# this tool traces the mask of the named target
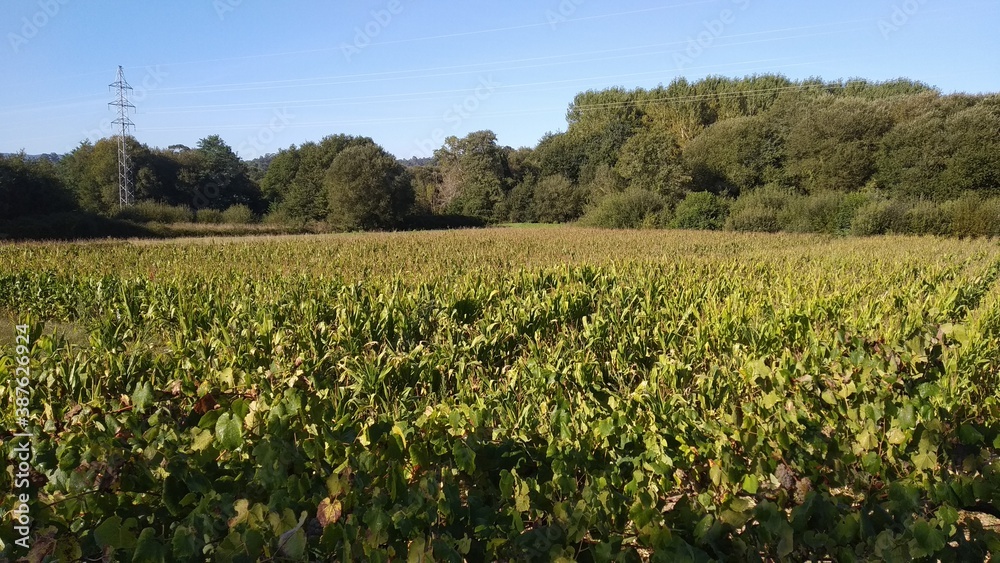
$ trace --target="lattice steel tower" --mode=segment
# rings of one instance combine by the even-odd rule
[[[111,123],[120,126],[118,138],[119,198],[120,208],[132,205],[134,199],[131,175],[131,163],[128,153],[127,140],[130,128],[134,128],[134,124],[129,117],[129,110],[135,110],[135,106],[128,100],[133,89],[125,79],[123,68],[118,66],[117,81],[109,86],[116,94],[116,99],[108,104],[117,108],[118,118]]]

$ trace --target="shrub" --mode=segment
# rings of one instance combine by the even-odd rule
[[[880,235],[894,233],[902,233],[906,232],[905,214],[907,209],[905,205],[899,202],[878,199],[870,202],[858,210],[851,224],[851,234],[861,236]]]
[[[195,214],[195,220],[197,223],[218,224],[223,222],[222,212],[218,210],[206,208],[197,210]]]
[[[580,221],[581,225],[594,227],[619,229],[630,228],[638,228],[652,224],[661,224],[666,202],[662,196],[647,190],[631,189],[624,192],[610,194],[601,199],[597,204],[588,211]]]
[[[726,230],[754,232],[766,232],[773,233],[781,230],[781,226],[777,210],[760,207],[748,207],[732,211],[728,217],[725,226]]]
[[[961,237],[994,236],[1000,235],[1000,198],[984,199],[977,194],[971,193],[941,205],[945,215],[951,217],[949,234]]]
[[[729,201],[725,199],[708,192],[693,192],[687,194],[683,200],[679,202],[675,210],[673,219],[669,225],[674,228],[700,230],[720,230],[725,223],[729,210]]]
[[[114,218],[140,223],[148,223],[152,222],[165,223],[177,223],[190,222],[195,218],[191,209],[185,206],[172,206],[167,204],[149,201],[144,201],[120,210]]]
[[[248,206],[241,204],[231,206],[221,213],[221,221],[227,224],[249,224],[257,222],[257,217]]]
[[[561,175],[543,177],[535,187],[532,203],[533,214],[537,222],[548,223],[561,223],[573,221],[579,219],[582,214],[587,195],[587,190],[577,186]]]
[[[921,201],[913,204],[907,209],[904,215],[905,232],[909,234],[922,235],[930,234],[935,235],[948,235],[951,229],[951,218],[941,205],[928,201]]]
[[[850,232],[852,222],[858,210],[871,200],[871,196],[861,193],[846,193],[829,191],[806,196],[790,195],[784,208],[778,215],[779,223],[784,231],[832,234],[845,234]]]
[[[777,232],[781,230],[782,224],[779,217],[791,199],[798,197],[789,190],[776,186],[771,185],[754,190],[743,195],[734,202],[725,225],[726,230],[765,232]]]

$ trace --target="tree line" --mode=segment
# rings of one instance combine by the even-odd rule
[[[566,131],[546,134],[534,148],[503,147],[491,130],[448,138],[430,161],[401,162],[369,138],[336,134],[245,163],[217,135],[204,138],[194,149],[178,145],[156,150],[129,138],[137,207],[124,211],[118,209],[116,138],[84,143],[56,162],[14,156],[0,157],[0,220],[74,210],[131,220],[264,221],[276,224],[313,224],[329,230],[395,229],[434,223],[427,219],[465,217],[484,222],[581,222],[596,226],[875,233],[1000,234],[1000,147],[1000,95],[946,94],[916,81],[819,80],[793,81],[777,74],[738,78],[711,77],[691,83],[683,78],[653,89],[583,91],[569,106]]]

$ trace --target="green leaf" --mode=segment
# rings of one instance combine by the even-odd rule
[[[198,452],[203,451],[211,445],[214,437],[212,432],[207,430],[203,430],[195,436],[191,444],[192,450]]]
[[[910,530],[914,538],[910,543],[910,547],[911,555],[915,557],[926,557],[934,555],[945,547],[946,543],[944,535],[941,531],[933,527],[925,520],[917,520]]]
[[[194,557],[201,554],[198,540],[194,532],[189,528],[185,526],[179,526],[175,529],[171,544],[173,555],[178,559],[186,559]]]
[[[116,549],[130,549],[136,546],[136,537],[130,529],[135,527],[135,522],[131,519],[127,522],[123,524],[122,519],[118,516],[113,516],[94,529],[94,538],[99,547],[110,547]]]
[[[744,479],[742,485],[743,490],[752,495],[756,494],[758,490],[759,484],[758,478],[754,475],[747,475]]]
[[[931,451],[923,451],[911,457],[911,459],[917,470],[932,470],[936,468],[937,464],[937,457],[935,453]]]
[[[153,391],[151,383],[147,382],[142,385],[137,387],[131,398],[131,400],[136,409],[139,413],[143,413],[153,402]]]
[[[515,509],[520,513],[527,512],[530,507],[530,503],[529,492],[527,484],[523,482],[521,482],[518,487],[518,491],[515,497]]]
[[[426,542],[425,538],[421,536],[412,540],[408,550],[407,563],[422,563],[429,560],[426,556],[427,556]]]
[[[963,444],[971,446],[983,443],[985,439],[984,435],[977,430],[974,426],[967,424],[963,424],[959,430],[959,436]]]
[[[453,453],[456,464],[459,469],[471,475],[475,473],[475,452],[463,442],[459,441],[454,444],[453,449]]]
[[[715,518],[710,514],[704,516],[697,524],[694,531],[694,536],[699,542],[703,542],[706,538],[708,533],[715,522]]]
[[[783,558],[789,556],[794,549],[794,532],[790,525],[782,530],[780,539],[777,548],[778,555]]]
[[[165,548],[156,538],[155,529],[146,527],[140,534],[136,544],[136,548],[133,557],[133,562],[149,562],[153,563],[166,561],[167,557],[167,553]]]
[[[234,450],[243,444],[242,429],[242,422],[239,418],[228,413],[224,413],[219,418],[216,424],[215,433],[220,444],[223,449]]]

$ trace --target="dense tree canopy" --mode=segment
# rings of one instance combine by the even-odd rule
[[[414,202],[414,193],[409,175],[393,156],[375,144],[356,144],[341,150],[329,167],[324,181],[328,197],[328,222],[339,230],[364,230],[393,228],[402,224],[404,218]]]
[[[566,130],[545,134],[534,147],[502,147],[494,132],[486,130],[448,138],[431,160],[397,161],[368,138],[336,134],[245,162],[218,136],[205,137],[192,149],[180,144],[156,150],[129,139],[136,196],[141,201],[178,207],[177,216],[219,217],[223,210],[234,209],[230,217],[269,214],[273,221],[351,229],[399,227],[402,216],[461,215],[496,222],[560,222],[623,213],[622,220],[597,221],[617,225],[721,225],[724,212],[728,228],[846,231],[855,213],[864,213],[869,230],[879,230],[898,216],[915,225],[913,232],[946,231],[933,218],[977,208],[967,202],[1000,195],[1000,95],[943,94],[922,83],[904,79],[878,83],[860,79],[826,81],[816,78],[796,82],[778,74],[739,78],[711,77],[693,82],[682,78],[654,89],[612,89],[582,92],[568,105]],[[74,207],[111,216],[118,212],[117,141],[112,138],[83,143],[55,165],[6,158],[3,171],[6,217],[35,213],[18,202],[21,193],[52,193],[52,208]],[[936,212],[926,205],[945,205]]]
[[[21,216],[46,214],[69,210],[77,207],[73,195],[66,190],[63,183],[59,180],[55,167],[47,160],[28,160],[24,154],[8,156],[0,156],[0,219],[8,219]]]

